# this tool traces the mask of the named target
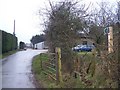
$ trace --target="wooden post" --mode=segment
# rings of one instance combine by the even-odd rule
[[[55,50],[56,54],[56,75],[57,83],[61,83],[62,82],[62,78],[61,67],[61,49],[57,47],[56,48]]]
[[[109,29],[108,38],[108,53],[114,52],[113,51],[113,29],[110,25]]]

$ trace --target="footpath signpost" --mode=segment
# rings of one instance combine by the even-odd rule
[[[57,47],[56,48],[55,50],[56,54],[56,67],[57,71],[56,69],[56,75],[57,83],[62,83],[62,77],[61,68],[62,70],[61,63],[61,48]]]
[[[113,27],[110,26],[109,28],[108,39],[108,52],[111,53],[113,52]]]
[[[113,27],[111,26],[108,27],[104,29],[104,34],[107,34],[108,38],[108,53],[112,53],[113,51]]]

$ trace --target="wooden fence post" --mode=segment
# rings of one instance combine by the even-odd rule
[[[111,26],[109,27],[108,40],[108,53],[112,53],[113,51],[113,27]]]
[[[56,75],[57,83],[61,83],[62,82],[62,78],[61,67],[61,49],[58,47],[55,48],[56,58]]]

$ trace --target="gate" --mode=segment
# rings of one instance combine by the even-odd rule
[[[45,74],[46,74],[52,78],[53,79],[57,81],[57,83],[61,83],[62,82],[62,78],[61,67],[61,49],[57,47],[55,50],[55,53],[47,53],[48,57],[48,60],[47,60],[43,62],[42,60],[41,64],[42,62],[41,66]]]

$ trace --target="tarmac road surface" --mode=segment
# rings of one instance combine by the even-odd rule
[[[34,83],[33,75],[31,69],[32,62],[32,58],[36,55],[40,53],[46,52],[48,50],[36,50],[28,49],[25,51],[20,51],[2,60],[2,88],[36,88],[35,84]]]

